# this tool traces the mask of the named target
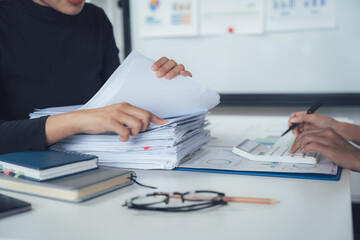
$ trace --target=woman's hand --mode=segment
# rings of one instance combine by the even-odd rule
[[[156,72],[156,76],[159,78],[163,77],[168,80],[178,75],[187,76],[192,77],[192,75],[189,71],[185,70],[185,68],[183,64],[177,64],[174,60],[170,60],[165,57],[163,57],[158,60],[152,65],[152,70]]]
[[[308,114],[304,111],[301,112],[296,112],[292,113],[289,119],[288,124],[289,128],[293,123],[297,123],[300,125],[292,130],[295,136],[297,136],[304,131],[308,129],[319,128],[331,128],[335,130],[339,134],[347,140],[352,141],[360,145],[360,126],[353,124],[338,121],[330,117],[316,113]]]
[[[147,111],[131,105],[131,104],[125,102],[96,109],[82,110],[51,116],[47,120],[45,129],[46,135],[46,142],[48,146],[62,139],[77,133],[81,133],[96,134],[106,132],[112,132],[117,133],[120,137],[120,141],[128,141],[130,137],[137,135],[140,131],[144,131],[147,129],[151,122],[161,125],[166,124],[167,120],[162,119]]]
[[[343,137],[339,134],[332,128],[315,128],[302,131],[297,137],[294,142],[289,152],[294,153],[300,148],[303,154],[304,154],[310,151],[314,151],[319,152],[323,155],[328,158],[336,164],[344,168],[351,169],[351,170],[360,171],[360,150],[352,145]]]
[[[299,123],[299,126],[293,129],[293,132],[295,136],[297,136],[305,130],[315,128],[330,128],[337,129],[337,125],[340,123],[333,118],[323,115],[317,113],[309,114],[308,115],[306,111],[302,111],[300,112],[295,112],[291,114],[288,123],[288,127],[295,123]]]

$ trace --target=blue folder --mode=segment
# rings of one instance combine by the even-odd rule
[[[340,180],[342,169],[341,167],[338,167],[337,173],[336,175],[326,174],[304,173],[295,173],[273,172],[267,172],[245,171],[235,171],[229,170],[209,169],[187,168],[178,167],[173,170],[189,171],[204,172],[217,173],[228,174],[249,175],[257,176],[276,177],[293,178],[306,179],[319,180],[338,181]]]

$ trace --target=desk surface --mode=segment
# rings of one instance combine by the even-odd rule
[[[150,212],[131,210],[121,206],[126,199],[153,191],[136,185],[130,186],[80,204],[75,204],[4,191],[0,192],[32,203],[33,211],[5,218],[0,220],[0,238],[35,239],[142,239],[146,238],[155,239],[286,239],[352,239],[352,227],[349,171],[343,171],[341,180],[337,182],[328,181],[235,175],[159,170],[151,171],[138,170],[137,173],[139,182],[159,187],[159,191],[182,191],[206,189],[223,192],[230,196],[267,197],[279,200],[279,204],[274,205],[256,204],[230,203],[226,206],[196,212],[182,213],[172,213]],[[223,118],[217,118],[218,122],[224,124],[222,134],[234,134],[229,125],[235,119]],[[213,134],[219,135],[219,131]]]

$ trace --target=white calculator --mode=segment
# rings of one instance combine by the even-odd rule
[[[304,155],[300,150],[293,154],[288,153],[289,148],[290,149],[295,138],[293,134],[289,133],[278,139],[272,147],[266,146],[255,141],[247,139],[242,140],[238,145],[234,146],[232,152],[236,154],[251,160],[259,161],[276,162],[302,163],[315,164],[317,163],[321,155],[317,152],[309,152]]]

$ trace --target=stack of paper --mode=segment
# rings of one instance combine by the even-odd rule
[[[96,108],[122,102],[128,102],[133,105],[147,110],[169,121],[166,125],[161,126],[152,123],[147,130],[133,137],[127,142],[119,142],[119,136],[113,133],[107,133],[94,135],[84,134],[74,135],[63,140],[53,146],[55,148],[98,155],[100,165],[130,168],[153,169],[171,169],[177,166],[181,159],[197,150],[210,141],[210,132],[205,128],[210,124],[206,121],[207,111],[219,103],[219,95],[201,84],[188,77],[178,76],[171,80],[157,78],[151,68],[153,61],[134,50],[125,60],[93,98],[83,106],[72,106],[38,109],[29,116],[34,118],[46,115],[52,115],[75,110]]]

